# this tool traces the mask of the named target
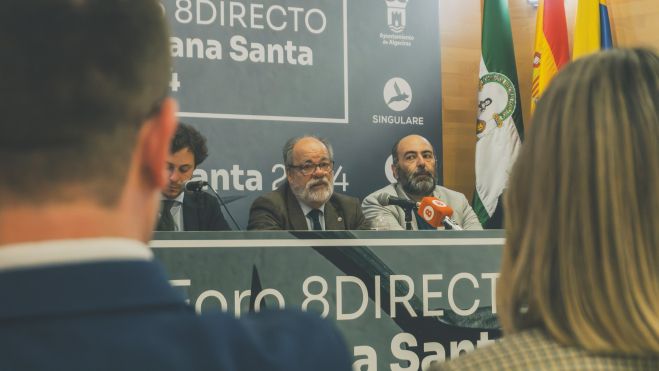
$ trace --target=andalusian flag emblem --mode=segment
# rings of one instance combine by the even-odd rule
[[[516,159],[523,135],[522,115],[509,14],[506,0],[484,0],[482,36],[482,56],[480,66],[480,85],[479,83],[476,158],[476,191],[474,195],[473,207],[484,227],[489,228],[501,228],[500,207],[500,198],[506,186],[510,169]]]

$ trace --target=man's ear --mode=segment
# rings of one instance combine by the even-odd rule
[[[140,165],[144,177],[147,184],[152,187],[162,189],[167,183],[166,160],[170,153],[171,141],[177,126],[177,120],[176,116],[177,104],[174,99],[168,97],[162,102],[160,110],[154,115],[147,119],[140,131],[138,142],[138,153]]]
[[[392,173],[395,179],[398,179],[398,170],[396,165],[394,164],[392,164],[391,167]]]

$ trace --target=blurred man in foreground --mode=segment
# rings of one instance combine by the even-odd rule
[[[328,323],[310,315],[288,312],[271,312],[238,320],[227,314],[197,316],[171,286],[145,243],[150,238],[161,191],[167,181],[166,161],[175,127],[175,101],[165,97],[170,69],[168,37],[161,8],[156,0],[59,0],[37,1],[10,0],[4,3],[0,18],[0,46],[7,57],[0,60],[3,77],[0,87],[1,132],[0,229],[0,370],[349,370],[349,359],[340,336]]]
[[[368,225],[364,218],[358,199],[333,192],[333,151],[331,146],[325,139],[314,136],[303,136],[290,139],[283,148],[283,157],[286,168],[287,181],[278,189],[256,199],[250,209],[248,229],[253,230],[344,230],[367,229]]]
[[[432,145],[426,138],[418,135],[409,135],[398,140],[392,148],[392,156],[393,160],[392,169],[394,177],[399,181],[372,193],[363,200],[362,207],[366,218],[374,228],[379,229],[400,230],[405,229],[405,213],[402,207],[391,205],[383,205],[381,201],[383,195],[387,195],[416,202],[420,202],[423,197],[432,196],[442,201],[452,208],[454,212],[452,218],[462,229],[480,230],[482,227],[476,215],[463,194],[438,185],[436,178],[436,159]],[[427,229],[434,229],[415,213],[412,221],[412,230]]]
[[[206,140],[196,129],[189,125],[183,123],[179,123],[170,148],[170,154],[167,159],[168,183],[162,192],[161,209],[156,228],[159,231],[221,231],[230,229],[222,213],[220,205],[216,197],[203,191],[185,191],[185,183],[190,180],[196,167],[204,161],[208,155]]]

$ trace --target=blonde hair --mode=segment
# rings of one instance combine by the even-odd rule
[[[578,346],[595,352],[637,354],[656,354],[659,349],[659,56],[647,49],[620,49],[596,54],[568,65],[555,79],[538,104],[528,139],[524,145],[511,176],[505,200],[506,214],[506,242],[498,288],[500,319],[506,334],[533,327],[544,328],[550,336],[560,343]]]

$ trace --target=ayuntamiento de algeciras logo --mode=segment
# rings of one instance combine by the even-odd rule
[[[407,7],[409,0],[384,0],[387,7],[387,26],[391,33],[379,33],[383,45],[398,47],[399,46],[407,47],[412,46],[412,42],[414,41],[414,36],[404,32],[407,27]]]

